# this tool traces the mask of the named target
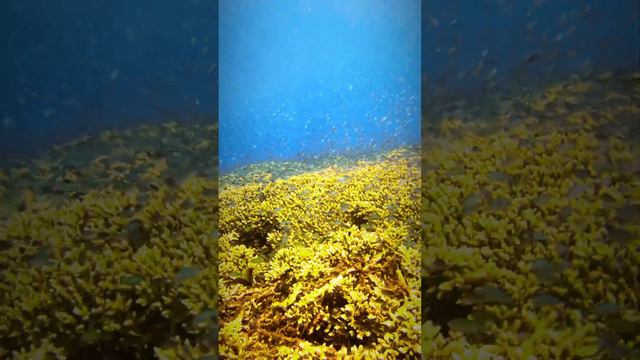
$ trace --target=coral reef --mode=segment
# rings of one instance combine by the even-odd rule
[[[94,136],[85,136],[47,150],[35,158],[0,158],[0,218],[5,219],[17,211],[23,210],[34,202],[47,203],[58,207],[69,198],[80,199],[89,191],[110,186],[122,192],[134,187],[142,191],[163,184],[171,186],[188,177],[196,176],[215,180],[217,176],[217,125],[197,122],[185,123],[170,122],[157,125],[144,125],[120,131],[108,130]]]
[[[636,142],[640,134],[640,73],[618,75],[607,74],[553,84],[534,95],[516,94],[501,99],[498,109],[465,111],[465,104],[429,124],[420,160],[417,148],[402,148],[359,161],[337,158],[332,161],[260,164],[221,177],[219,214],[214,150],[217,143],[212,125],[171,123],[85,137],[54,149],[35,160],[4,161],[0,167],[0,270],[0,358],[215,359],[217,346],[224,358],[407,358],[498,359],[634,359],[640,356],[640,151]]]
[[[3,201],[5,214],[0,229],[0,358],[137,359],[215,358],[217,347],[217,182],[189,161],[185,168],[176,159],[212,157],[215,140],[212,125],[170,123],[157,126],[148,125],[122,132],[106,132],[94,138],[85,138],[55,149],[40,159],[24,162],[5,169],[3,181],[8,197],[26,190],[30,195],[20,202]],[[196,149],[199,137],[208,144]],[[64,187],[56,191],[46,191],[54,186]],[[185,176],[171,178],[183,171]],[[44,174],[35,170],[47,168]]]
[[[479,359],[635,359],[640,357],[640,161],[640,150],[635,142],[638,137],[640,105],[640,74],[614,75],[610,73],[590,79],[574,79],[549,86],[537,95],[514,97],[513,104],[496,117],[467,119],[445,116],[426,138],[423,147],[422,180],[423,218],[422,279],[422,357],[427,358]]]
[[[84,137],[53,149],[38,158],[4,162],[0,178],[4,191],[0,232],[0,289],[0,357],[18,358],[207,359],[217,358],[218,336],[218,187],[215,179],[213,126],[170,123]],[[221,349],[228,358],[271,356],[276,352],[281,358],[312,357],[358,357],[417,358],[419,351],[419,154],[415,148],[373,155],[367,163],[354,158],[318,159],[317,164],[265,164],[221,177],[224,188],[220,247],[224,255],[219,269],[224,275],[220,287],[223,294]]]
[[[315,358],[395,358],[418,359],[420,350],[420,264],[419,247],[420,192],[419,151],[415,148],[401,148],[385,154],[380,161],[362,161],[351,167],[336,166],[272,181],[269,176],[257,176],[248,184],[237,186],[232,175],[222,178],[220,198],[220,318],[220,355],[225,358],[273,358],[292,359]]]

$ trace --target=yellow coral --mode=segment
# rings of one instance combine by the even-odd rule
[[[425,358],[486,359],[509,358],[605,358],[611,352],[629,358],[637,357],[640,295],[639,269],[635,264],[639,257],[640,221],[639,175],[635,162],[639,154],[628,136],[621,132],[632,109],[622,111],[619,105],[603,101],[629,101],[629,94],[619,92],[621,87],[604,88],[590,80],[575,80],[550,87],[521,110],[513,109],[513,117],[526,119],[534,113],[538,120],[522,122],[495,133],[484,133],[462,139],[442,133],[422,152],[431,170],[423,173],[423,309],[422,354]],[[557,105],[568,98],[574,107],[558,121]],[[599,97],[604,100],[595,105],[591,99]]]
[[[419,232],[419,173],[416,150],[397,149],[384,155],[384,160],[360,163],[348,168],[332,166],[320,170],[271,181],[269,173],[245,185],[224,184],[220,197],[220,226],[221,234],[220,283],[222,326],[221,335],[221,355],[230,358],[238,357],[267,358],[277,351],[279,358],[370,358],[419,357],[420,313],[418,236]],[[253,270],[251,282],[237,280],[237,276],[247,269]]]
[[[0,356],[18,358],[134,357],[197,358],[216,355],[217,317],[217,237],[215,233],[217,214],[216,181],[202,176],[184,178],[180,183],[141,186],[130,178],[133,173],[140,173],[136,166],[148,168],[157,178],[172,170],[164,156],[152,156],[151,149],[132,151],[141,132],[153,134],[155,128],[147,126],[122,133],[113,131],[100,138],[83,138],[51,150],[66,155],[79,151],[74,147],[82,144],[83,157],[72,170],[59,165],[60,161],[34,160],[35,167],[51,172],[56,177],[63,177],[66,171],[73,171],[73,176],[66,176],[69,183],[80,195],[44,193],[40,191],[47,177],[39,176],[29,179],[25,185],[20,178],[12,178],[8,185],[12,192],[25,194],[22,208],[11,209],[0,227],[0,269]],[[113,142],[126,144],[127,149],[103,147],[96,144],[108,137]],[[109,180],[108,168],[118,175]],[[52,202],[57,195],[65,202]]]

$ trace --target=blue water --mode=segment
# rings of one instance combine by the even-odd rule
[[[218,109],[218,29],[220,33],[220,138],[221,167],[226,171],[243,164],[266,160],[298,158],[326,153],[372,150],[419,141],[420,75],[425,82],[424,103],[475,98],[479,95],[529,87],[577,74],[636,68],[640,65],[640,9],[638,0],[441,0],[257,1],[213,1],[137,0],[68,0],[62,5],[43,0],[6,0],[0,12],[1,56],[0,61],[0,152],[3,157],[38,152],[48,146],[108,128],[122,128],[145,122],[215,119]]]
[[[5,156],[37,152],[49,145],[86,134],[93,134],[103,129],[128,127],[144,122],[203,120],[213,121],[217,111],[217,25],[217,2],[209,0],[136,0],[67,0],[63,2],[40,0],[5,0],[0,15],[1,52],[0,75],[3,85],[0,89],[0,152]]]
[[[220,112],[220,170],[224,172],[246,164],[269,160],[297,159],[326,154],[359,152],[420,143],[420,2],[416,0],[386,0],[272,1],[228,0],[220,2],[219,16]]]
[[[528,0],[425,0],[422,7],[423,31],[422,47],[423,55],[422,72],[427,84],[425,94],[430,101],[440,101],[468,99],[480,94],[495,93],[533,87],[557,80],[562,80],[573,74],[583,76],[609,70],[627,70],[637,68],[640,64],[640,2],[635,0]]]

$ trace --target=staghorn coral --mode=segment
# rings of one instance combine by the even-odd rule
[[[350,168],[335,167],[308,174],[309,168],[281,169],[279,175],[258,166],[243,175],[223,177],[222,261],[220,266],[223,306],[222,350],[227,357],[329,358],[334,357],[417,358],[416,339],[422,333],[422,355],[426,358],[480,359],[589,358],[616,359],[637,358],[639,322],[638,249],[640,200],[638,150],[633,140],[638,133],[638,74],[617,79],[625,86],[609,84],[610,80],[574,80],[547,88],[539,96],[523,97],[522,109],[494,121],[459,122],[454,116],[437,135],[428,134],[424,148],[422,202],[422,287],[423,325],[417,325],[417,238],[420,233],[416,158],[404,149],[377,158],[383,162],[349,162]],[[216,241],[216,183],[203,178],[204,170],[191,163],[187,170],[176,165],[188,158],[209,158],[206,139],[197,142],[192,131],[174,123],[159,128],[147,127],[78,140],[57,148],[50,159],[28,162],[0,172],[4,211],[0,235],[0,356],[18,358],[79,358],[97,355],[115,358],[213,358],[217,332]],[[161,149],[148,147],[162,139]],[[142,139],[143,144],[130,145],[132,139]]]
[[[58,193],[42,192],[41,187],[48,177],[22,180],[13,176],[7,183],[12,192],[27,186],[34,188],[28,205],[14,210],[5,202],[6,218],[0,227],[0,270],[0,353],[3,358],[61,358],[79,359],[93,357],[117,359],[140,358],[212,358],[216,357],[217,327],[217,181],[198,175],[198,169],[176,181],[157,181],[177,170],[167,164],[174,161],[159,155],[161,151],[173,152],[173,156],[185,156],[191,149],[168,146],[163,150],[137,142],[137,136],[152,134],[163,136],[164,127],[145,127],[123,133],[107,132],[93,139],[82,139],[52,151],[66,154],[55,162],[36,160],[37,165],[45,161],[54,174],[74,173],[66,178],[74,190]],[[180,144],[187,127],[203,128],[200,124],[173,127],[174,138],[164,136],[163,141]],[[86,159],[74,159],[81,150],[87,153]],[[100,143],[106,141],[119,145],[113,147]],[[71,171],[68,162],[75,162]]]
[[[422,354],[425,358],[484,359],[630,359],[640,355],[640,251],[640,150],[633,141],[637,128],[637,120],[630,121],[638,111],[639,93],[628,90],[630,86],[637,86],[640,75],[623,75],[616,80],[576,79],[551,86],[536,96],[529,96],[520,106],[509,109],[509,118],[522,119],[516,123],[499,116],[495,121],[443,122],[441,130],[427,137],[423,153],[422,197],[423,201],[422,294],[423,303]]]
[[[418,358],[420,329],[419,318],[420,301],[419,252],[419,169],[416,149],[399,149],[386,154],[382,161],[360,162],[349,168],[335,166],[273,181],[267,175],[259,181],[237,186],[235,177],[222,178],[220,200],[220,284],[221,308],[220,355],[225,358]]]

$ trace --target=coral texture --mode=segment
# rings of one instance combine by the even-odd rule
[[[6,171],[5,185],[10,199],[3,203],[5,214],[0,230],[0,357],[23,359],[43,358],[164,359],[215,357],[217,330],[217,182],[199,173],[198,167],[192,166],[184,177],[173,179],[174,174],[182,170],[175,160],[179,157],[211,157],[212,148],[196,148],[198,137],[214,139],[211,126],[168,124],[156,127],[144,126],[121,133],[107,132],[98,137],[79,140],[52,150],[57,155],[23,163]],[[22,188],[32,195],[15,203],[10,198]],[[63,187],[58,191],[51,191],[54,186]]]
[[[515,98],[511,107],[495,121],[446,117],[427,138],[423,150],[423,235],[422,302],[423,306],[422,353],[424,358],[485,359],[631,359],[640,357],[640,152],[634,140],[638,135],[638,115],[640,111],[640,74],[620,75],[604,74],[592,79],[575,79],[550,86],[536,95]]]
[[[331,358],[375,359],[420,358],[420,267],[419,244],[420,192],[418,151],[413,148],[391,151],[381,161],[361,162],[351,167],[333,167],[273,181],[267,176],[256,176],[257,180],[237,187],[235,176],[222,178],[220,198],[220,285],[221,309],[220,355],[226,358],[280,358],[284,359]]]

